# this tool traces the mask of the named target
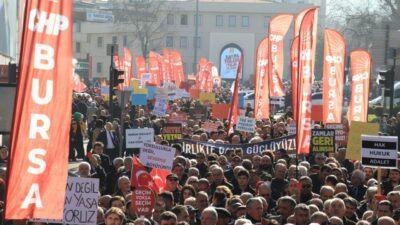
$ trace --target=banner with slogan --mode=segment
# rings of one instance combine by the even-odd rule
[[[292,87],[292,106],[293,118],[296,122],[297,121],[298,111],[297,113],[298,108],[297,104],[298,98],[298,90],[297,92],[298,86],[298,78],[299,80],[298,74],[298,70],[299,42],[299,38],[297,35],[293,40],[291,45],[290,56],[291,77]]]
[[[270,80],[269,81],[270,88],[269,89],[269,93],[270,97],[285,96],[285,91],[283,86],[284,54],[284,44],[283,40],[290,26],[291,22],[294,16],[290,14],[280,14],[272,18],[269,23],[269,55],[268,72]]]
[[[327,129],[331,129],[335,130],[335,143],[340,146],[346,146],[348,141],[348,128],[346,123],[346,125],[341,123],[333,123],[329,124],[326,124],[325,127]]]
[[[182,124],[174,123],[166,123],[164,127],[162,128],[161,133],[163,140],[168,140],[168,141],[172,140],[181,139],[183,130],[182,128]]]
[[[178,123],[185,124],[187,123],[188,115],[186,112],[179,111],[177,112],[171,113],[171,114],[168,119],[168,122],[171,123]]]
[[[326,107],[323,107],[323,123],[341,123],[342,115],[343,98],[344,82],[344,77],[345,55],[346,48],[345,41],[342,35],[336,31],[332,29],[325,29],[324,55],[323,76],[323,105]]]
[[[220,126],[220,124],[211,122],[204,122],[201,127],[207,132],[217,131],[219,126]]]
[[[123,64],[125,73],[124,74],[124,82],[123,86],[126,87],[130,86],[130,82],[132,78],[132,61],[133,59],[132,54],[129,50],[128,48],[124,48],[124,60]]]
[[[138,80],[142,80],[141,79],[143,73],[147,73],[146,64],[145,58],[142,56],[137,56],[136,59],[136,65],[137,77],[136,77]]]
[[[33,222],[54,223],[59,224],[92,225],[97,225],[97,207],[99,188],[99,179],[95,178],[72,177],[68,177],[66,188],[66,193],[64,205],[64,212],[63,219],[59,220],[35,219],[29,221]]]
[[[232,99],[232,100],[229,112],[228,130],[228,134],[234,133],[233,132],[233,125],[236,124],[239,114],[240,116],[239,105],[239,98],[238,93],[239,87],[239,83],[242,65],[243,55],[242,53],[237,69],[236,78],[234,83],[233,84],[233,89],[232,94],[233,92]]]
[[[254,109],[254,115],[256,119],[260,119],[269,118],[269,90],[268,57],[269,57],[268,52],[269,39],[266,36],[259,44],[257,49],[256,60],[256,74],[255,78]]]
[[[235,44],[227,44],[229,45],[225,46],[221,52],[220,57],[220,74],[222,79],[236,79],[237,71],[239,64],[240,61],[243,56],[243,52],[241,48]],[[242,73],[240,73],[240,78],[242,77]]]
[[[125,130],[126,138],[126,148],[139,148],[144,145],[142,144],[144,143],[153,143],[154,141],[154,129],[152,128],[140,128],[138,129],[127,129]]]
[[[180,87],[182,82],[186,81],[185,80],[184,73],[183,63],[182,59],[181,54],[179,51],[173,50],[175,51],[171,51],[171,57],[172,73],[174,76],[175,83],[177,87]]]
[[[194,108],[190,108],[189,111],[189,117],[192,119],[197,119],[202,120],[207,118],[208,116],[208,110],[206,106],[198,105],[197,104]]]
[[[381,136],[365,135],[361,135],[362,142],[361,161],[363,166],[371,167],[376,168],[380,168],[397,169],[398,163],[398,136]]]
[[[145,166],[152,168],[156,168],[171,171],[173,165],[173,161],[175,154],[176,149],[171,147],[157,144],[147,143],[143,143],[143,145],[140,149],[140,154],[139,158],[141,163]]]
[[[311,131],[311,123],[312,101],[311,103],[312,78],[314,71],[314,57],[316,37],[315,24],[316,23],[315,18],[318,12],[318,8],[312,8],[305,14],[300,28],[299,37],[299,60],[298,67],[299,71],[298,90],[299,95],[298,106],[297,126],[298,130],[297,135],[298,154],[309,154],[310,149]]]
[[[204,90],[206,80],[205,78],[205,74],[204,72],[206,68],[207,63],[207,59],[203,57],[201,57],[197,65],[197,69],[196,84],[196,88],[202,90]]]
[[[166,99],[161,98],[157,98],[156,100],[152,114],[158,117],[164,117],[166,113],[168,104],[168,100]]]
[[[311,151],[314,153],[326,153],[335,152],[335,130],[327,129],[314,129],[312,130],[311,143]]]
[[[245,132],[254,133],[255,131],[255,119],[253,118],[245,117],[242,116],[238,117],[238,120],[235,128],[237,131],[241,131]]]
[[[370,53],[367,51],[361,49],[350,52],[351,69],[352,75],[352,93],[347,115],[348,120],[350,125],[352,121],[367,122],[368,112],[368,105],[369,89],[371,74],[372,61]]]
[[[164,83],[165,81],[170,82],[172,82],[172,74],[170,62],[170,55],[169,50],[168,48],[164,48],[163,51],[163,60],[164,62],[163,67],[165,67],[165,69],[163,69],[165,72],[165,78]]]
[[[61,219],[63,215],[65,191],[67,180],[69,145],[69,135],[71,123],[72,87],[72,9],[72,0],[56,1],[31,0],[26,2],[22,33],[20,58],[18,71],[20,75],[17,87],[11,138],[10,160],[8,170],[8,177],[5,207],[5,219],[28,219],[32,218],[55,219]]]
[[[160,57],[158,53],[151,51],[149,54],[149,71],[152,75],[152,79],[151,82],[159,87],[161,86],[161,78],[162,80],[160,64],[159,59]]]
[[[296,154],[296,148],[295,135],[289,135],[279,138],[265,141],[257,143],[247,144],[217,144],[206,142],[197,141],[185,139],[180,140],[176,140],[176,142],[181,143],[183,148],[183,152],[193,154],[200,152],[204,152],[207,154],[216,153],[221,155],[225,154],[227,150],[242,149],[245,155],[250,156],[254,154],[260,154],[267,150],[272,150],[274,151],[282,148],[288,151],[288,155],[292,155]]]

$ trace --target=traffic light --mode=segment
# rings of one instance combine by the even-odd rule
[[[385,89],[385,96],[391,97],[393,96],[394,84],[394,70],[392,67],[391,69],[379,72],[379,77],[378,81],[381,86],[382,84]]]
[[[119,84],[124,83],[124,78],[120,76],[124,74],[124,71],[122,71],[118,70],[113,67],[112,68],[112,72],[111,70],[113,85],[113,87],[117,87]]]

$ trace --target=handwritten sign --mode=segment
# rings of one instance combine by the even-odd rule
[[[97,225],[97,212],[99,184],[99,179],[92,178],[72,177],[68,177],[66,191],[66,195],[64,205],[64,215],[62,220],[33,219],[31,221],[37,222],[54,223],[64,224],[87,225]]]
[[[255,129],[255,118],[243,117],[242,116],[238,118],[238,121],[236,126],[236,130],[241,131],[252,133],[254,133]]]
[[[144,143],[150,143],[154,142],[154,129],[150,128],[143,128],[139,129],[126,129],[126,147],[129,148],[139,148],[144,145],[142,144]]]
[[[139,158],[143,165],[148,166],[146,167],[157,168],[167,170],[172,170],[173,158],[174,158],[176,149],[174,148],[162,145],[147,143],[143,143],[143,145],[140,150],[140,156]]]

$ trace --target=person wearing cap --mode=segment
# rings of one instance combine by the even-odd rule
[[[218,218],[217,225],[228,225],[231,219],[231,215],[229,211],[225,208],[219,207],[214,208],[216,209],[218,216]]]
[[[174,198],[174,202],[176,205],[179,201],[180,195],[180,189],[178,181],[178,177],[176,174],[172,173],[168,175],[167,174],[166,181],[166,190],[172,192]]]

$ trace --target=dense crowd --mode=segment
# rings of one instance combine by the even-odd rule
[[[298,225],[319,224],[344,225],[361,224],[400,224],[400,169],[382,169],[382,188],[378,188],[377,169],[362,166],[360,162],[346,159],[346,151],[352,151],[342,146],[334,153],[325,154],[319,153],[305,156],[303,160],[298,162],[285,149],[269,150],[249,156],[240,149],[230,149],[224,155],[185,152],[180,144],[162,139],[162,131],[170,116],[179,111],[189,113],[200,101],[192,99],[178,99],[170,102],[166,116],[162,118],[151,115],[154,101],[150,101],[143,107],[128,105],[120,108],[116,100],[111,113],[108,109],[108,102],[94,94],[74,94],[73,103],[73,115],[70,134],[70,161],[79,161],[77,174],[71,172],[70,176],[98,178],[100,181],[97,224],[116,225],[124,224],[147,225],[157,224],[164,225],[200,225],[294,224]],[[133,128],[154,128],[155,144],[167,145],[176,149],[172,170],[165,180],[166,186],[157,195],[154,211],[149,217],[138,217],[131,206],[132,187],[130,179],[135,155],[139,154],[140,149],[127,149],[123,140],[124,130]],[[256,133],[247,133],[235,131],[232,135],[227,133],[228,121],[213,118],[210,110],[204,119],[188,119],[183,126],[182,138],[221,144],[231,144],[254,143],[281,137],[288,134],[287,127],[292,121],[292,113],[289,106],[281,111],[280,116],[273,116],[268,119],[256,120]],[[385,114],[379,120],[382,134],[400,135],[400,113],[392,118]],[[229,88],[216,89],[218,103],[228,103],[231,95]],[[207,132],[201,127],[204,121],[212,121],[219,124],[217,131]],[[0,147],[0,164],[7,164],[7,147]],[[252,117],[253,110],[249,104],[245,109],[245,115]],[[124,154],[119,154],[120,144]],[[0,173],[4,181],[5,173]],[[315,127],[323,127],[316,123]]]

